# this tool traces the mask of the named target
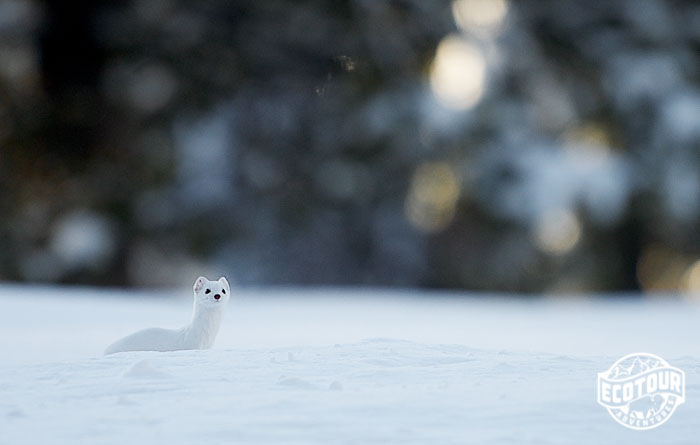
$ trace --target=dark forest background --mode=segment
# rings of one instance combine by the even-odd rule
[[[410,286],[527,292],[569,292],[625,290],[700,292],[700,3],[692,0],[532,1],[479,0],[187,1],[170,0],[45,2],[21,0],[0,0],[0,280],[146,286],[190,283],[195,276],[219,270],[243,284],[333,284]]]

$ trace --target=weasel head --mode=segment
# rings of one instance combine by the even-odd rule
[[[216,281],[211,281],[204,277],[199,277],[195,282],[193,286],[195,302],[197,306],[216,308],[214,307],[222,307],[228,302],[230,295],[230,286],[225,277],[221,277]]]

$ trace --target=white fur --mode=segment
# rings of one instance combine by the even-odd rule
[[[210,281],[204,277],[198,277],[193,286],[194,295],[193,314],[190,324],[179,329],[173,329],[151,328],[138,331],[115,342],[105,350],[105,354],[130,351],[169,351],[211,348],[218,332],[223,311],[230,296],[230,288],[226,279],[222,277],[217,281]],[[219,295],[219,299],[215,300],[215,295]]]

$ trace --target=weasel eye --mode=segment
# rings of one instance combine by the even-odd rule
[[[226,293],[225,289],[222,289],[222,293],[225,294],[226,294]]]
[[[210,289],[206,289],[205,294],[208,294],[212,291]]]

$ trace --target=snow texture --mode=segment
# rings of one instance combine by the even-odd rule
[[[643,301],[633,298],[548,300],[527,301],[505,296],[475,296],[367,290],[248,290],[233,294],[214,349],[167,352],[128,352],[101,357],[102,348],[112,339],[144,324],[177,325],[186,320],[189,305],[184,291],[181,299],[163,298],[164,294],[103,290],[0,286],[0,444],[191,444],[198,443],[305,444],[309,443],[494,444],[682,444],[696,443],[700,410],[700,323],[700,306],[678,301]],[[596,373],[608,369],[620,356],[641,351],[655,353],[686,372],[686,403],[661,427],[648,431],[631,431],[617,424],[596,401]]]

